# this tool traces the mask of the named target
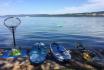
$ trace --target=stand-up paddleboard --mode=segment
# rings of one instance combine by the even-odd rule
[[[52,43],[50,46],[50,49],[53,55],[57,60],[62,62],[67,61],[71,59],[71,55],[69,51],[64,48],[64,46],[59,45],[61,44],[56,43]]]
[[[44,43],[40,42],[38,43],[37,43],[33,46],[35,47],[32,47],[31,51],[30,49],[29,57],[31,64],[40,64],[44,62],[46,58],[48,52],[46,48],[46,45]]]
[[[15,48],[9,49],[11,48],[5,49],[7,48],[3,49],[4,48],[0,49],[0,58],[2,59],[11,58],[15,58],[20,56],[21,57],[26,57],[27,56],[27,52],[26,49],[13,49]]]

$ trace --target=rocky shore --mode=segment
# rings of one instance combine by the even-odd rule
[[[32,65],[29,60],[29,59],[28,55],[26,58],[23,58],[19,57],[15,59],[11,58],[5,59],[0,59],[0,70],[100,70],[98,69],[103,70],[104,68],[104,62],[100,62],[99,60],[99,62],[95,61],[91,62],[86,62],[82,59],[79,51],[72,50],[70,51],[74,51],[70,54],[72,54],[72,59],[68,61],[63,63],[61,62],[56,61],[52,56],[51,54],[48,54],[46,61],[44,61],[44,63],[36,65],[38,64],[36,64]]]

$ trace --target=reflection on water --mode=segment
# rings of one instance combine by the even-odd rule
[[[19,46],[26,47],[32,47],[35,42],[41,41],[47,43],[47,46],[49,46],[49,42],[50,43],[54,41],[56,41],[66,46],[66,47],[70,47],[71,48],[75,46],[75,42],[77,41],[81,41],[86,47],[103,47],[104,45],[104,17],[20,17],[21,21],[22,21],[21,25],[17,28],[16,35],[17,43]],[[12,41],[11,40],[11,34],[9,30],[4,26],[3,27],[3,22],[4,18],[0,18],[0,47],[6,47],[11,46]]]

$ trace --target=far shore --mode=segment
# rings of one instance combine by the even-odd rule
[[[3,15],[0,17],[12,17],[10,16],[19,17],[104,17],[104,11],[100,11],[96,12],[92,12],[78,13],[71,13],[57,14],[25,14],[11,15]]]

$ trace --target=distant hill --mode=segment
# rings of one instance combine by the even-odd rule
[[[104,11],[99,11],[101,12],[94,12],[82,13],[75,13],[69,14],[71,13],[65,14],[61,14],[51,15],[49,16],[54,16],[67,17],[85,17],[83,16],[88,17],[104,17]]]
[[[13,15],[6,15],[3,17],[7,16],[11,16],[24,17],[26,16],[31,17],[104,17],[104,11],[99,11],[101,12],[95,12],[81,13],[74,13],[60,14],[51,14],[53,15],[47,14],[27,14]]]

